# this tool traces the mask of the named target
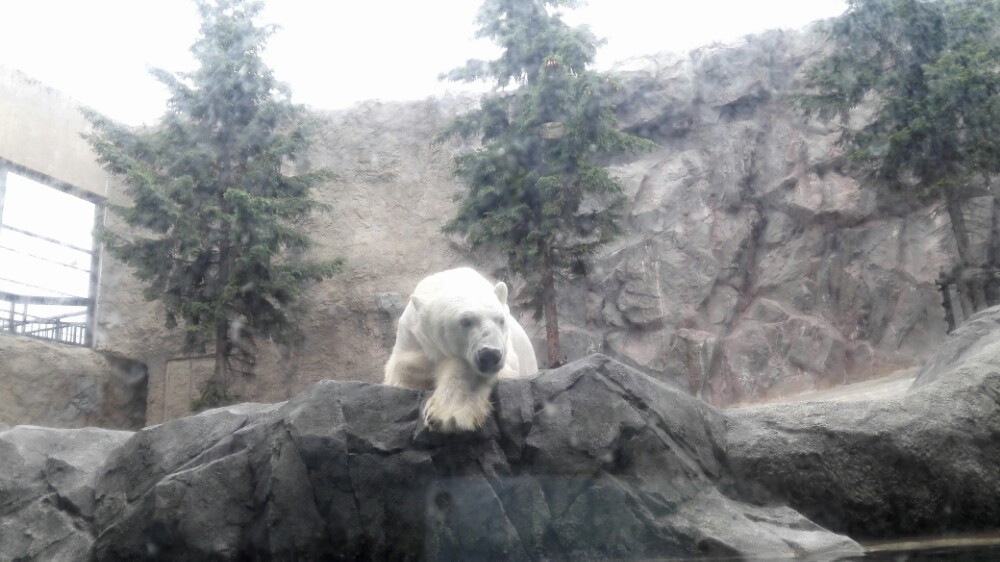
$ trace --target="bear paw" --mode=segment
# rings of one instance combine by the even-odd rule
[[[474,431],[483,426],[491,411],[491,407],[488,397],[484,400],[471,400],[457,404],[449,404],[439,399],[438,395],[433,394],[428,400],[424,407],[423,414],[423,420],[426,427],[432,431],[444,433],[452,433]]]

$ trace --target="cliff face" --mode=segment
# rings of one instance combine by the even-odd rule
[[[606,250],[587,279],[563,282],[561,303],[564,352],[569,359],[602,351],[662,378],[676,379],[712,403],[720,404],[853,380],[919,361],[944,335],[939,299],[933,281],[940,267],[950,267],[953,243],[946,213],[939,206],[915,206],[887,200],[848,176],[835,142],[837,127],[804,119],[787,104],[784,95],[801,88],[800,70],[823,49],[822,38],[810,34],[773,32],[733,45],[704,48],[684,56],[663,55],[630,61],[618,69],[625,86],[619,110],[623,127],[658,141],[660,150],[614,166],[632,201],[626,236]],[[461,106],[430,102],[403,107],[365,106],[351,115],[331,115],[328,141],[316,158],[336,169],[354,169],[349,193],[357,198],[359,183],[371,185],[359,205],[346,207],[342,191],[330,199],[342,212],[329,220],[354,267],[371,267],[371,279],[385,282],[401,271],[411,271],[402,285],[383,284],[405,298],[423,264],[430,270],[458,263],[440,259],[442,238],[437,230],[452,208],[442,196],[461,188],[447,177],[448,157],[465,146],[431,146],[423,136]],[[536,329],[539,355],[544,355],[543,332]],[[374,285],[361,296],[372,308]],[[471,259],[488,270],[482,259]]]
[[[628,92],[620,108],[624,126],[658,140],[662,150],[616,168],[633,200],[627,236],[602,256],[592,277],[565,292],[562,310],[569,318],[568,356],[599,349],[654,374],[684,378],[692,391],[717,404],[839,383],[920,361],[945,334],[940,300],[933,282],[940,268],[952,266],[953,244],[948,216],[939,205],[920,206],[882,196],[848,176],[836,143],[837,126],[803,119],[786,101],[785,95],[801,88],[800,70],[822,52],[822,37],[808,34],[773,32],[734,45],[703,48],[683,57],[659,56],[633,61],[620,69]],[[867,108],[861,107],[854,118],[864,120]]]
[[[601,255],[588,278],[563,281],[560,308],[564,353],[570,360],[600,351],[659,378],[676,381],[712,403],[720,404],[848,381],[918,362],[944,337],[944,321],[933,281],[940,267],[950,267],[953,243],[947,215],[941,207],[888,202],[846,175],[835,141],[837,127],[803,119],[783,99],[800,86],[799,71],[824,48],[820,36],[774,31],[733,45],[706,47],[683,56],[663,55],[634,60],[617,69],[625,85],[619,110],[623,127],[657,140],[660,149],[613,165],[632,201],[625,236]],[[428,273],[467,263],[487,272],[494,269],[487,256],[474,256],[438,230],[455,207],[449,197],[462,187],[450,174],[451,158],[469,145],[431,143],[432,136],[453,117],[472,106],[470,100],[432,99],[410,103],[363,103],[351,110],[322,114],[322,137],[301,167],[331,167],[339,176],[317,194],[334,209],[312,222],[317,257],[345,256],[348,272],[313,288],[303,349],[287,355],[264,347],[253,378],[241,382],[243,398],[261,401],[283,400],[323,377],[378,382],[394,337],[393,325],[414,285]],[[138,359],[165,348],[159,317],[133,301],[128,277],[104,272],[121,290],[106,292],[102,345]],[[150,423],[184,414],[201,368],[181,368],[161,357],[150,365]],[[524,318],[540,357],[544,357],[544,330]]]

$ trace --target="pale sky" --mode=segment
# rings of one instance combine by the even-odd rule
[[[474,20],[479,0],[270,0],[261,21],[281,25],[263,56],[278,78],[291,86],[294,101],[322,109],[339,109],[367,99],[413,100],[467,88],[460,84],[440,83],[436,76],[473,58],[492,58],[492,44],[474,41]],[[0,66],[18,69],[81,102],[128,124],[153,123],[164,111],[167,92],[147,71],[150,66],[178,72],[195,67],[188,50],[198,33],[198,17],[194,4],[185,0],[0,0],[5,27],[0,35]],[[591,0],[586,7],[566,14],[570,24],[588,24],[597,36],[609,40],[599,53],[598,68],[607,68],[616,61],[663,51],[683,52],[715,42],[732,42],[744,35],[770,29],[800,29],[814,21],[843,13],[845,0]]]

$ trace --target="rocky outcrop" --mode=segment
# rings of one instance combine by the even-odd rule
[[[598,354],[528,379],[501,381],[495,395],[495,414],[480,432],[462,435],[431,434],[420,425],[419,408],[427,393],[356,382],[323,381],[283,404],[241,404],[172,421],[134,433],[18,427],[0,432],[0,554],[9,558],[31,556],[67,560],[161,558],[488,559],[560,559],[690,557],[811,557],[824,560],[861,553],[853,538],[881,538],[996,529],[1000,524],[1000,369],[995,341],[1000,341],[1000,307],[984,313],[954,336],[964,353],[947,346],[931,363],[939,375],[901,396],[858,402],[798,402],[720,411],[679,390]]]
[[[786,503],[820,524],[859,539],[990,530],[1000,526],[1000,307],[982,312],[952,336],[922,370],[909,393],[896,398],[848,403],[805,402],[765,406],[730,411],[726,424],[729,464],[742,491],[760,501]]]
[[[786,101],[786,94],[801,88],[800,71],[823,52],[823,36],[807,33],[771,32],[734,44],[701,48],[685,56],[665,54],[633,60],[617,68],[626,85],[619,108],[623,126],[658,141],[661,150],[615,167],[633,201],[626,237],[601,257],[588,281],[567,289],[560,310],[568,317],[560,323],[573,331],[568,356],[597,349],[657,376],[676,380],[711,403],[727,404],[859,380],[886,369],[918,363],[944,336],[943,314],[933,281],[940,268],[952,267],[953,244],[947,215],[940,207],[906,204],[852,179],[835,144],[837,127],[801,117]],[[864,119],[867,108],[861,107],[854,118]]]
[[[74,428],[92,426],[116,429],[138,429],[145,425],[147,374],[145,366],[136,362],[85,348],[49,342],[0,332],[0,421],[10,424],[28,424]]]
[[[72,430],[25,426],[10,428],[0,425],[0,560],[51,560],[56,561],[85,560],[94,540],[91,524],[95,511],[94,484],[110,453],[132,437],[132,432],[89,428]]]
[[[952,375],[957,364],[976,364],[978,369],[1000,369],[1000,338],[996,337],[1000,332],[1000,311],[996,308],[990,308],[974,315],[953,333],[946,342],[939,347],[934,356],[922,368],[915,379],[913,387],[918,388],[928,385],[941,379],[959,375]]]
[[[78,484],[52,492],[38,476],[45,457],[25,460],[34,464],[11,475],[25,496],[3,515],[21,523],[15,530],[36,538],[44,535],[33,527],[51,519],[66,524],[44,532],[46,544],[65,544],[65,550],[7,546],[9,557],[56,553],[63,559],[210,558],[309,559],[482,559],[515,560],[692,556],[814,556],[828,558],[861,553],[854,541],[826,531],[786,506],[753,504],[729,492],[732,479],[727,465],[723,414],[694,398],[602,356],[594,356],[528,380],[501,382],[496,395],[497,412],[484,429],[472,435],[440,435],[427,432],[419,423],[422,392],[361,383],[327,381],[280,405],[245,405],[211,411],[142,430],[109,446],[91,443],[81,431],[16,428],[0,434],[0,444],[14,442],[25,432],[44,431],[87,446],[92,455],[109,456],[96,475],[88,464],[86,486]],[[69,538],[55,539],[67,527],[77,530]],[[59,447],[56,443],[40,443],[42,449]]]

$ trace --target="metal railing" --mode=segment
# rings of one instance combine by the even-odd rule
[[[936,284],[942,296],[942,304],[949,333],[962,324],[972,315],[986,308],[1000,304],[1000,268],[981,268],[977,267],[963,268],[955,268],[951,272],[941,271]]]
[[[84,346],[90,346],[92,339],[91,321],[93,308],[93,299],[77,297],[55,297],[29,296],[0,292],[0,331],[69,344]],[[77,306],[85,309],[44,317],[28,314],[28,306],[34,305]],[[69,321],[65,319],[84,316],[84,321]]]

